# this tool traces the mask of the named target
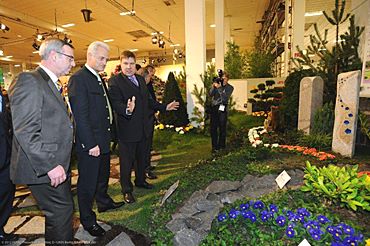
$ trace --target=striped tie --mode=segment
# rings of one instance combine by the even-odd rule
[[[57,88],[62,97],[64,103],[67,109],[68,115],[71,121],[72,123],[73,121],[73,116],[70,105],[68,101],[64,95],[63,90],[63,86],[60,80],[58,80],[57,83]]]

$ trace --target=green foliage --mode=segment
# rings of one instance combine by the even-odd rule
[[[295,145],[299,144],[300,140],[304,135],[303,131],[297,130],[290,130],[282,133],[274,132],[269,132],[266,134],[262,135],[262,139],[263,143],[268,144],[272,144],[277,143],[285,145]]]
[[[333,131],[334,121],[335,116],[334,113],[334,106],[332,102],[328,102],[330,103],[325,103],[322,107],[316,111],[314,115],[314,119],[312,127],[312,133],[315,134],[332,135]]]
[[[299,140],[299,145],[302,146],[313,148],[315,148],[319,150],[328,150],[331,148],[332,140],[332,135],[330,134],[310,134],[308,135],[303,135]]]
[[[358,176],[358,165],[341,167],[330,165],[326,167],[319,168],[312,166],[307,160],[306,164],[304,186],[300,189],[305,192],[311,192],[319,196],[321,196],[345,206],[355,211],[360,207],[366,211],[370,211],[370,182],[366,175]]]
[[[368,115],[365,114],[361,112],[359,114],[359,118],[361,130],[362,133],[365,134],[370,140],[370,124]]]
[[[163,104],[167,104],[170,103],[175,100],[175,101],[179,102],[179,107],[177,110],[173,111],[168,111],[161,113],[160,112],[159,118],[160,122],[164,124],[174,125],[175,127],[184,126],[188,124],[189,123],[187,111],[186,106],[182,97],[180,91],[177,81],[175,79],[174,74],[170,71],[168,78],[165,88],[163,100]]]
[[[179,85],[181,94],[185,101],[186,101],[186,73],[185,66],[183,66],[181,71],[177,74],[176,72],[175,74],[175,78]]]
[[[283,91],[283,95],[279,105],[279,126],[284,126],[278,129],[281,131],[287,131],[292,130],[297,128],[298,124],[298,118],[299,98],[300,82],[304,77],[313,75],[313,72],[309,70],[302,70],[298,71],[295,71],[288,76],[285,81]]]
[[[314,25],[315,35],[310,35],[310,44],[307,48],[307,53],[303,53],[303,50],[297,47],[300,57],[293,59],[293,62],[300,68],[306,66],[313,70],[315,74],[322,77],[324,81],[324,102],[335,102],[337,78],[338,74],[348,71],[361,69],[361,60],[358,53],[358,48],[361,35],[365,28],[356,26],[355,25],[354,15],[344,14],[346,4],[346,0],[341,0],[341,4],[339,4],[339,0],[335,0],[335,8],[332,12],[331,18],[325,11],[323,13],[326,19],[330,24],[335,26],[336,34],[336,40],[335,45],[330,50],[328,45],[329,41],[327,40],[328,30],[326,28],[323,35],[319,31],[316,22]],[[350,24],[347,31],[343,34],[339,36],[339,31],[340,25],[344,23],[349,17],[350,21]],[[319,62],[313,62],[310,56],[313,54],[320,58]]]
[[[240,52],[240,47],[233,42],[227,42],[227,51],[225,55],[224,61],[225,71],[226,71],[230,74],[230,79],[239,79],[245,77],[246,71],[246,59],[245,55],[241,50]]]
[[[250,78],[264,78],[273,77],[272,74],[272,64],[274,60],[274,56],[270,53],[262,50],[259,50],[255,48],[254,50],[246,53],[246,58],[248,65],[248,71],[245,77]]]
[[[279,105],[279,101],[282,96],[282,89],[281,87],[277,87],[273,88],[275,84],[275,80],[266,80],[265,83],[261,83],[257,85],[257,89],[254,89],[249,92],[254,93],[253,98],[248,98],[248,102],[252,104],[253,111],[263,111],[266,113],[270,111],[271,110],[271,106],[277,106]]]

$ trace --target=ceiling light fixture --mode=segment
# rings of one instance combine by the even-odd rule
[[[181,45],[179,44],[171,44],[170,47],[179,47]]]
[[[158,40],[158,38],[156,34],[157,33],[153,34],[152,35],[152,39],[151,40],[152,44],[157,44]]]
[[[4,53],[3,49],[0,49],[0,56],[3,56],[4,54]]]
[[[134,9],[134,0],[132,0],[132,10],[130,11],[121,12],[120,15],[123,16],[135,16],[136,12]]]
[[[209,27],[214,28],[216,27],[216,24],[210,24]]]
[[[323,11],[316,11],[314,12],[306,12],[304,16],[306,17],[310,17],[323,15]]]
[[[75,24],[73,23],[70,23],[62,25],[62,27],[66,28],[69,27],[75,26]]]
[[[4,32],[11,30],[10,29],[8,26],[3,23],[0,23],[0,29]]]
[[[91,15],[92,11],[93,10],[87,9],[87,1],[85,0],[85,9],[81,9],[81,11],[83,15],[84,20],[85,22],[89,22],[92,21]]]
[[[33,48],[38,51],[40,47],[36,42],[36,41],[35,39],[32,45]]]
[[[105,39],[107,40],[103,40],[103,42],[108,43],[109,42],[113,42],[115,40],[113,39]]]
[[[64,37],[64,42],[69,43],[67,44],[72,44],[72,40],[69,38],[68,37],[66,33]]]

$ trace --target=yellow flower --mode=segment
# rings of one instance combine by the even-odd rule
[[[162,124],[160,124],[159,127],[160,130],[163,130],[164,129],[164,125]]]
[[[370,238],[365,241],[366,242],[366,246],[370,246]]]

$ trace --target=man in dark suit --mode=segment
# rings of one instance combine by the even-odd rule
[[[5,233],[4,228],[9,218],[12,211],[12,205],[14,197],[15,191],[15,187],[10,178],[9,165],[10,167],[11,143],[11,124],[10,111],[7,97],[3,93],[0,85],[0,245],[9,243],[17,239],[14,234],[9,234]]]
[[[73,238],[72,226],[73,204],[70,182],[70,159],[73,140],[73,124],[68,106],[62,96],[60,91],[61,85],[58,78],[68,73],[75,64],[73,47],[64,41],[54,38],[48,38],[41,44],[39,52],[41,59],[40,66],[34,71],[20,73],[10,86],[9,91],[10,106],[12,114],[12,120],[14,132],[12,149],[10,173],[12,181],[16,184],[27,184],[38,205],[45,215],[45,243],[53,245],[64,245],[72,242]]]
[[[110,94],[113,108],[117,115],[118,127],[118,133],[120,160],[120,178],[124,200],[128,203],[134,202],[135,200],[132,194],[133,188],[131,181],[131,168],[135,162],[135,185],[142,188],[149,189],[154,187],[145,181],[145,175],[144,173],[146,157],[146,149],[148,145],[148,139],[153,130],[152,123],[149,119],[150,115],[149,108],[156,110],[177,110],[179,103],[174,101],[167,105],[163,105],[153,100],[150,96],[143,77],[139,75],[135,75],[136,70],[135,68],[136,58],[134,53],[130,51],[125,51],[121,53],[121,64],[122,72],[110,78],[109,82],[110,88]]]
[[[76,148],[78,160],[78,170],[79,176],[77,186],[77,191],[81,225],[93,236],[104,236],[105,230],[97,224],[96,215],[92,210],[94,198],[95,197],[99,213],[122,206],[123,202],[115,203],[107,193],[110,170],[110,145],[113,120],[113,116],[111,107],[107,93],[106,85],[98,73],[104,71],[108,58],[109,49],[108,45],[99,41],[90,44],[87,51],[87,61],[84,67],[71,76],[69,81],[68,94],[74,117],[76,124]]]

